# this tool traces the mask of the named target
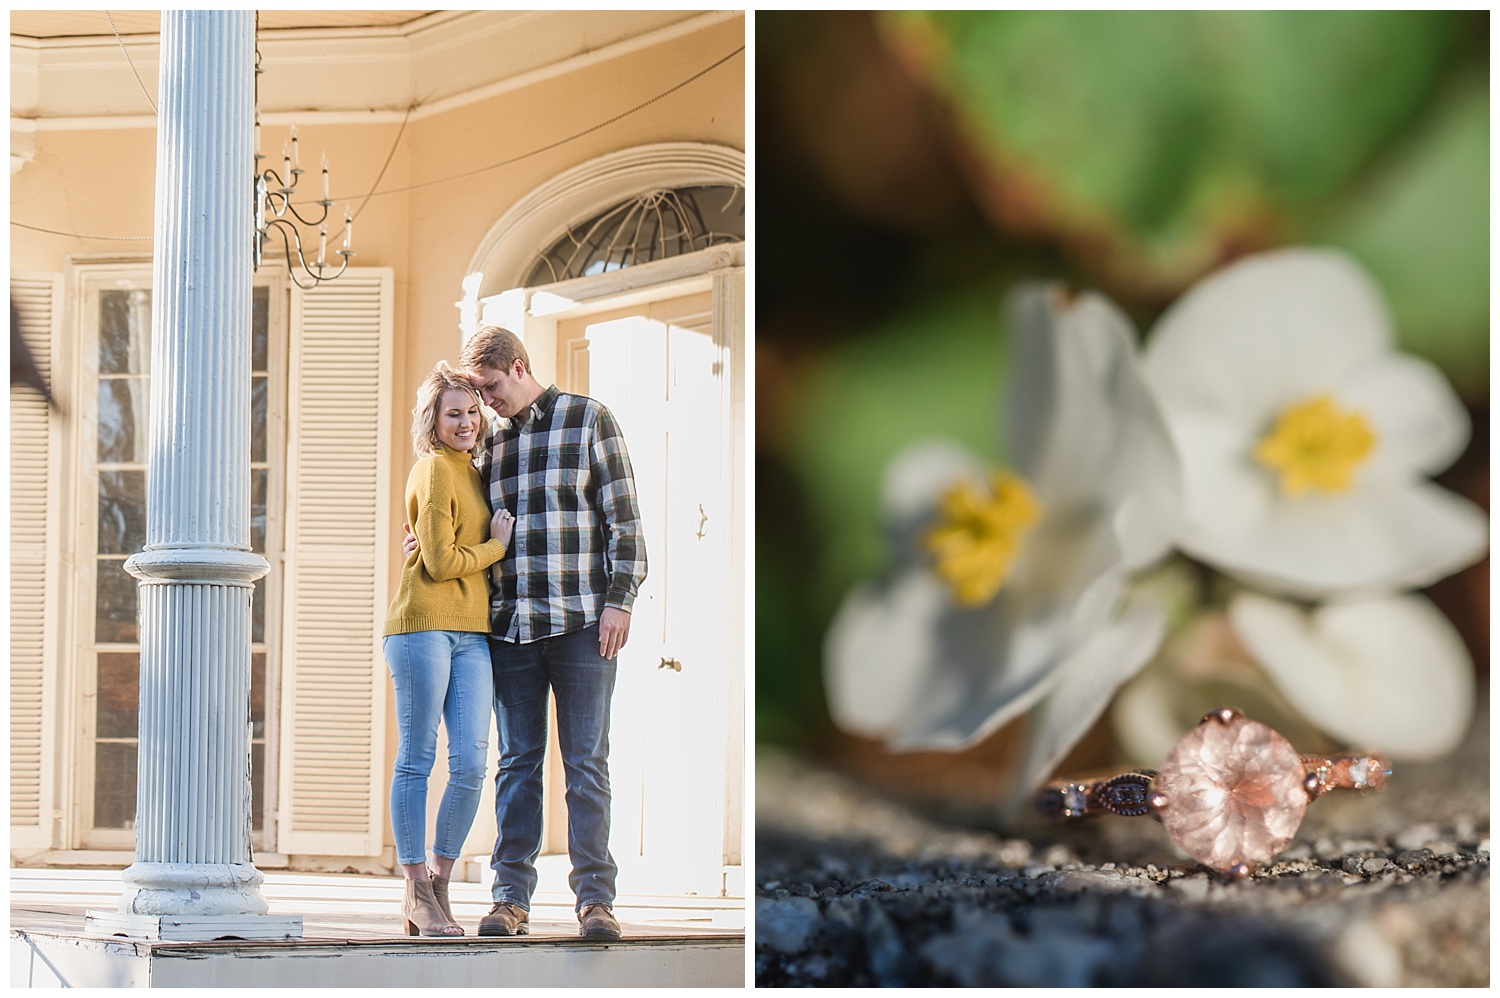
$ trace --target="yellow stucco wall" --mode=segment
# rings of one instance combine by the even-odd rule
[[[611,125],[523,161],[446,183],[371,198],[360,207],[389,156],[379,189],[391,191],[444,180],[556,142],[614,117],[670,89],[745,43],[745,18],[741,16],[715,22],[701,30],[408,123],[398,143],[399,122],[320,123],[315,116],[298,123],[304,186],[317,191],[319,156],[329,156],[335,220],[348,202],[359,211],[354,233],[357,265],[391,267],[395,275],[393,389],[391,425],[377,428],[389,442],[391,461],[390,521],[399,525],[404,517],[401,491],[414,458],[409,447],[409,416],[417,383],[439,358],[455,359],[459,346],[458,309],[466,269],[490,227],[518,200],[553,176],[609,152],[657,142],[701,142],[745,149],[745,57],[743,53],[688,86]],[[153,230],[155,130],[145,126],[36,131],[34,156],[10,177],[12,221],[90,235],[149,236]],[[11,269],[61,272],[69,254],[150,254],[150,241],[85,240],[11,227]],[[260,148],[278,168],[287,126],[265,124]],[[398,546],[388,572],[392,592],[399,579]],[[394,722],[387,723],[388,759],[397,746]],[[330,227],[329,248],[338,247],[338,221]]]

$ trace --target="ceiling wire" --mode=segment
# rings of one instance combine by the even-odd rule
[[[10,224],[13,226],[34,231],[86,240],[135,241],[151,241],[155,236],[113,236],[87,235],[71,232],[63,231],[26,224],[12,220]]]
[[[131,58],[110,11],[106,10],[105,12],[126,59],[154,113],[159,113],[157,106],[152,98]],[[117,238],[139,238],[137,237],[113,237]]]
[[[354,210],[352,218],[357,218],[361,214],[371,198],[376,196],[375,191],[389,166],[399,145],[412,113],[416,106],[414,102],[408,108],[383,165],[371,186],[370,192],[364,195],[358,208]]]
[[[406,192],[449,183],[512,164],[553,149],[583,137],[617,122],[659,101],[694,82],[743,52],[745,47],[741,46],[699,72],[651,98],[600,123],[538,148],[505,160],[445,178],[378,192],[373,190],[366,198],[371,198]]]

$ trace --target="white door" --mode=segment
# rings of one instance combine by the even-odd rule
[[[727,609],[730,601],[728,455],[722,452],[725,386],[721,347],[714,339],[710,293],[702,293],[558,322],[559,380],[603,402],[616,415],[627,441],[642,509],[649,570],[633,613],[629,643],[620,657],[611,733],[611,780],[614,799],[611,848],[621,867],[621,892],[720,894],[723,888],[726,722],[728,710]]]

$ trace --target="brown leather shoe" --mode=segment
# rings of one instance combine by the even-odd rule
[[[478,931],[479,936],[515,936],[529,934],[529,913],[515,904],[507,902],[497,902],[492,905],[490,912],[481,918]]]
[[[621,928],[608,905],[597,903],[586,906],[578,914],[581,936],[588,939],[617,940],[621,938]]]

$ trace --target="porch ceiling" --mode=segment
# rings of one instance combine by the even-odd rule
[[[37,38],[112,36],[110,14],[121,35],[154,35],[159,32],[160,11],[112,11],[108,14],[103,10],[75,11],[12,10],[10,14],[10,33],[17,36]],[[260,12],[260,30],[331,28],[387,27],[401,26],[434,12],[425,10],[338,10],[328,11],[306,10],[268,10]]]
[[[745,16],[739,11],[644,10],[281,11],[260,11],[258,106],[264,123],[405,120],[409,108],[417,119],[688,34],[722,20]],[[103,10],[11,12],[11,114],[13,131],[79,127],[154,127],[154,119],[140,89],[154,92],[159,60],[160,11],[112,11],[127,51],[122,52]]]

